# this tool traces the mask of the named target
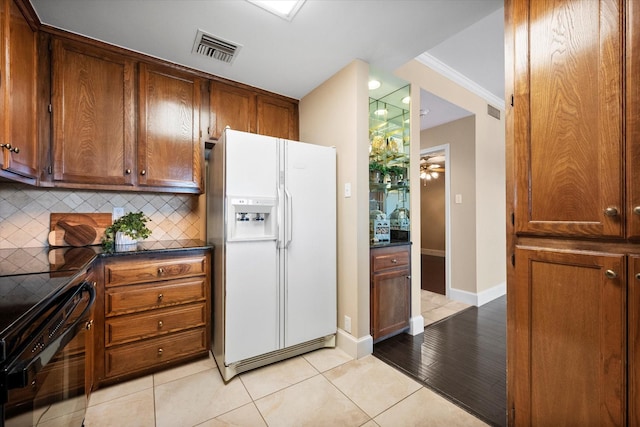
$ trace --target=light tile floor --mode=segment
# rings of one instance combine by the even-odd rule
[[[97,391],[92,394],[85,420],[85,427],[140,426],[176,427],[267,426],[361,426],[365,427],[386,426],[486,426],[483,422],[371,355],[355,360],[339,349],[321,349],[304,355],[241,374],[225,385],[212,358],[206,359]]]
[[[449,299],[446,296],[429,291],[421,290],[421,313],[424,319],[424,326],[434,323],[471,306],[470,305],[462,302]]]

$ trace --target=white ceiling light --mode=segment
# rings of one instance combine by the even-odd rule
[[[288,21],[291,21],[302,6],[305,0],[246,0],[251,3],[268,11]]]
[[[411,103],[410,102],[410,96],[407,96],[402,99],[402,103],[407,104]]]
[[[368,82],[368,86],[369,90],[374,90],[380,88],[381,84],[382,83],[377,80],[371,80]]]

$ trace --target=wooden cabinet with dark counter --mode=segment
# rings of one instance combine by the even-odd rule
[[[95,374],[97,384],[108,384],[150,373],[189,359],[205,356],[208,352],[210,339],[210,304],[209,299],[210,255],[208,250],[190,250],[179,253],[139,255],[108,257],[101,261],[101,285],[96,309]]]
[[[371,333],[374,343],[389,337],[408,330],[410,325],[411,296],[410,265],[410,244],[375,247],[370,249],[370,317]]]

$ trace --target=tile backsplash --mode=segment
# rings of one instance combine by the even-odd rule
[[[114,207],[123,207],[125,212],[136,211],[143,211],[151,220],[147,225],[153,232],[147,241],[182,239],[203,239],[205,223],[203,204],[205,198],[200,196],[160,193],[123,193],[60,189],[39,188],[17,183],[0,182],[0,249],[48,246],[48,238],[51,212],[92,213],[104,212],[111,213]]]

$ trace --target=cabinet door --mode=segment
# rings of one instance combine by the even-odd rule
[[[52,86],[53,126],[53,180],[61,182],[97,185],[133,185],[133,179],[135,135],[133,78],[134,62],[91,46],[57,38],[53,42],[53,82]]]
[[[285,139],[294,140],[298,139],[297,105],[278,98],[259,95],[257,97],[257,133],[263,135],[271,136]]]
[[[618,254],[555,251],[516,248],[516,285],[510,288],[509,296],[515,306],[507,323],[513,323],[515,346],[512,364],[515,372],[509,372],[508,383],[512,385],[514,402],[510,403],[515,411],[514,426],[571,425],[625,425],[626,297],[626,273],[625,256]]]
[[[211,114],[211,119],[210,138],[218,140],[224,130],[228,125],[231,129],[253,133],[256,133],[256,93],[249,90],[218,82],[212,82],[210,94]]]
[[[409,269],[397,269],[372,274],[371,305],[371,331],[374,341],[400,331],[409,327],[410,315],[410,290]]]
[[[516,183],[516,232],[533,234],[622,237],[625,213],[622,205],[624,179],[622,166],[623,150],[622,76],[624,56],[621,42],[622,0],[566,1],[551,2],[528,0],[514,0],[512,5],[515,34],[514,122]]]
[[[626,138],[628,154],[626,158],[627,178],[627,227],[629,237],[640,238],[640,114],[640,4],[635,1],[627,1],[627,24],[626,29],[627,33],[626,72]]]
[[[200,142],[201,79],[167,68],[141,63],[139,73],[139,126],[138,157],[139,161],[138,180],[139,185],[161,187],[189,189],[193,192],[200,192],[202,187],[202,169],[204,165],[204,144]]]
[[[2,43],[3,47],[1,55],[4,60],[2,64],[2,96],[3,106],[1,144],[9,144],[11,148],[4,147],[0,153],[0,159],[1,169],[11,173],[1,173],[0,176],[14,178],[13,173],[23,177],[36,179],[38,172],[37,128],[36,103],[37,33],[33,30],[13,0],[5,0],[1,3],[2,15]]]
[[[628,333],[629,347],[629,364],[628,362],[629,382],[629,426],[640,426],[640,255],[629,257],[629,291],[628,319],[629,329]]]

